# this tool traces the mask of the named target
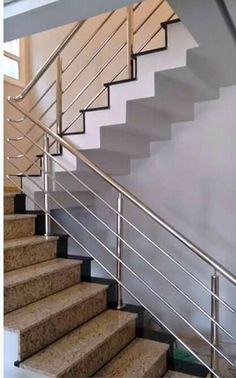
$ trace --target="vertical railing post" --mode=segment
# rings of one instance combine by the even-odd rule
[[[133,76],[133,61],[132,57],[133,51],[133,41],[134,37],[133,24],[133,4],[129,4],[127,7],[127,64],[128,74],[128,78],[132,78]]]
[[[44,194],[44,200],[45,220],[45,236],[48,236],[50,233],[50,229],[49,202],[49,195],[48,197],[49,189],[49,166],[50,162],[49,161],[49,157],[47,153],[49,152],[49,139],[45,133],[43,141],[44,144],[43,149],[44,147],[43,163],[43,174]]]
[[[212,294],[211,299],[211,318],[217,322],[219,322],[219,304],[218,299],[214,296]],[[218,333],[218,326],[212,320],[211,325],[211,342],[213,346],[217,347],[219,346]],[[218,296],[219,296],[219,275],[218,277],[216,269],[214,273],[211,277],[211,289],[212,293]],[[217,372],[218,370],[218,354],[216,350],[212,348],[211,349],[211,367],[213,371]],[[212,372],[211,376],[214,377],[214,375]]]
[[[117,205],[117,212],[118,210],[117,219],[117,227],[116,231],[117,235],[121,237],[122,237],[123,233],[123,223],[120,214],[122,215],[123,213],[123,201],[122,194],[120,193],[118,194]],[[123,302],[123,297],[122,288],[120,284],[118,282],[117,287],[117,309],[120,309],[124,307]],[[120,261],[116,260],[116,277],[120,282],[122,279],[122,265]],[[121,261],[122,259],[122,242],[119,237],[117,237],[116,241],[117,245],[117,256]]]
[[[57,135],[61,135],[62,133],[62,59],[60,55],[57,58],[57,68],[56,87],[56,129]],[[57,144],[58,152],[60,152],[60,145]]]

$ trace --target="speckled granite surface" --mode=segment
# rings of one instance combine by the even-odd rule
[[[161,377],[166,370],[167,358],[166,354],[169,347],[168,345],[150,340],[141,338],[137,338],[133,341],[103,368],[94,375],[97,377]]]
[[[13,214],[15,206],[14,207],[15,199],[15,195],[18,193],[13,192],[11,193],[4,193],[4,214]]]
[[[77,260],[63,259],[57,259],[51,260],[30,266],[5,273],[4,278],[4,311],[5,313],[9,312],[45,297],[56,292],[80,282],[80,268],[81,262]]]
[[[17,310],[5,315],[5,319],[4,323],[5,329],[13,331],[19,334],[19,354],[18,359],[21,360],[26,358],[64,335],[101,312],[107,308],[107,286],[103,285],[83,282],[78,284]]]
[[[4,271],[6,272],[17,269],[37,263],[52,259],[56,257],[57,237],[34,236],[32,237],[24,238],[9,240],[4,241]]]
[[[80,327],[70,333],[35,355],[28,359],[22,362],[20,366],[39,373],[54,377],[58,376],[69,377],[88,377],[92,375],[132,340],[135,336],[135,321],[136,315],[130,313],[113,310],[107,310]]]
[[[35,215],[21,214],[12,214],[8,215],[4,215],[4,239],[7,240],[21,238],[34,235],[35,231]]]
[[[181,373],[172,371],[168,371],[164,376],[166,378],[198,378],[194,376]]]

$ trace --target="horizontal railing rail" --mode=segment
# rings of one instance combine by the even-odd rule
[[[217,295],[211,292],[211,291],[207,286],[188,270],[172,256],[160,247],[152,240],[131,222],[123,215],[119,214],[120,217],[130,226],[144,238],[148,241],[162,253],[192,279],[212,295],[227,308],[233,313],[236,314],[236,310]],[[97,193],[87,184],[80,178],[70,171],[61,163],[53,156],[48,152],[44,151],[43,147],[38,144],[31,138],[27,135],[23,133],[20,129],[15,126],[16,131],[28,139],[30,143],[34,144],[40,150],[45,154],[56,164],[66,172],[76,181],[80,184],[97,198],[104,204],[113,212],[118,216],[118,211],[113,207]],[[83,205],[81,201],[71,193],[51,175],[51,179],[58,184],[72,197],[89,212],[95,217],[95,215],[90,209]],[[22,157],[26,157],[12,142],[11,137],[6,140],[17,150],[21,153]],[[26,170],[19,173],[23,176],[27,174]],[[36,167],[41,171],[42,171],[41,165]],[[122,242],[127,243],[120,236]],[[36,161],[31,164],[36,165]],[[32,161],[32,159],[28,158],[27,159]],[[114,230],[109,230],[112,232]]]
[[[51,219],[104,269],[118,283],[117,292],[117,309],[121,308],[123,304],[122,287],[139,303],[196,358],[210,371],[212,377],[220,378],[218,371],[218,360],[219,356],[232,367],[236,365],[220,346],[218,331],[235,342],[236,336],[219,318],[219,304],[223,309],[231,312],[231,316],[236,314],[236,305],[221,296],[219,289],[219,277],[224,277],[228,283],[236,286],[236,276],[205,251],[187,238],[161,217],[142,201],[89,159],[74,145],[66,139],[66,135],[77,133],[72,128],[103,93],[108,89],[104,86],[91,96],[85,107],[64,124],[70,114],[66,114],[88,89],[121,54],[126,46],[126,61],[118,70],[114,69],[106,82],[113,82],[120,79],[125,71],[128,79],[136,78],[135,54],[142,53],[162,30],[167,30],[159,23],[134,50],[133,38],[156,13],[162,5],[166,4],[166,0],[159,0],[134,29],[133,24],[133,16],[138,8],[145,6],[144,2],[128,6],[126,17],[121,17],[118,24],[96,47],[88,61],[76,71],[75,75],[65,81],[63,76],[77,60],[85,49],[111,20],[116,10],[109,12],[95,29],[73,54],[72,58],[66,55],[68,45],[85,24],[86,20],[77,23],[56,48],[18,96],[8,98],[9,103],[20,113],[20,118],[6,120],[18,134],[6,139],[17,154],[7,157],[8,162],[16,173],[7,175],[8,179],[25,192],[34,205],[45,212],[45,235],[49,235]],[[148,217],[186,247],[212,270],[210,287],[201,279],[168,251],[163,248],[123,213],[123,198],[127,200]],[[153,265],[134,243],[127,240],[123,233],[123,224],[128,226],[134,232],[184,274],[211,298],[211,309],[210,313],[178,284],[158,266]],[[211,350],[210,364],[202,358],[169,326],[168,322],[160,319],[150,306],[123,282],[121,273],[123,269],[141,284],[143,288],[168,310],[171,316],[179,320]],[[174,290],[206,320],[211,322],[210,339],[194,325],[193,320],[173,305],[163,294],[151,285],[146,276],[135,271],[132,266],[122,258],[122,245],[126,248],[172,290]],[[90,170],[118,193],[116,209],[94,189],[74,173],[67,169],[58,157],[66,150],[85,165],[86,169]],[[92,77],[87,79],[84,86],[63,109],[63,97],[76,82],[87,68],[126,24],[127,39],[121,42]],[[116,263],[116,275],[99,260],[98,256],[90,250],[65,226],[50,213],[51,204],[62,210],[82,231],[112,257]],[[58,179],[51,168],[65,173],[80,186],[108,208],[116,218],[116,231],[111,227],[111,223],[100,217]],[[112,235],[116,241],[116,249],[109,247],[64,205],[56,196],[57,189],[65,194],[76,206],[80,206]],[[25,98],[49,69],[56,69],[56,76],[38,97],[28,111],[19,102]],[[42,193],[44,205],[40,204],[26,188],[14,181],[19,177],[31,183]],[[42,181],[30,174],[30,169],[35,169],[43,179]],[[169,15],[165,22],[171,21],[177,15],[168,8]],[[62,64],[63,52],[68,59],[64,68]],[[27,121],[31,126],[25,131],[21,127]],[[45,102],[46,106],[35,114],[37,108]],[[27,140],[25,152],[20,142]],[[31,130],[37,129],[36,137],[31,136]],[[52,147],[56,145],[56,153],[52,153]],[[49,101],[46,96],[51,96]],[[56,115],[51,114],[55,110]]]
[[[195,307],[210,320],[216,325],[228,336],[233,340],[236,340],[232,334],[226,330],[226,328],[219,323],[214,319],[199,305],[170,279],[165,275],[157,268],[150,263],[145,257],[132,246],[123,238],[116,233],[109,225],[100,218],[72,193],[63,185],[50,174],[48,173],[49,179],[56,184],[76,202],[81,206],[91,215],[97,220],[117,238],[119,239],[143,261],[153,270],[159,275],[167,282]],[[55,162],[68,173],[70,172],[61,164],[46,151],[46,155]],[[36,164],[30,157],[25,156],[29,161],[42,171],[44,171],[44,169]],[[12,143],[8,139],[9,143],[24,157],[24,153]],[[42,152],[44,152],[44,148],[38,145]],[[14,157],[8,157],[8,160],[14,159]],[[84,186],[85,184],[81,179],[80,182]],[[217,299],[221,301],[220,297],[216,296]],[[160,247],[156,245],[157,249],[160,250]],[[125,222],[128,220],[123,216]],[[76,176],[71,173],[71,177]],[[42,187],[38,188],[43,191]],[[53,199],[52,195],[48,195],[52,198]],[[64,210],[68,213],[66,209]],[[79,225],[81,223],[78,221]],[[233,312],[236,313],[236,311]]]
[[[210,347],[213,351],[219,355],[233,367],[234,364],[220,348],[216,346],[210,341],[177,310],[161,295],[151,287],[149,283],[138,274],[109,248],[92,232],[79,220],[74,216],[64,207],[62,203],[53,196],[53,192],[47,191],[47,196],[74,221],[91,237],[112,256],[114,257],[116,261],[136,278],[147,289],[171,311],[180,319]],[[145,263],[160,276],[211,321],[211,323],[218,327],[228,336],[234,339],[234,336],[223,326],[211,316],[189,296],[170,279],[157,268],[155,267],[131,245],[105,222],[95,214],[54,177],[47,171],[47,179],[51,179],[55,183],[60,186],[63,191],[68,194],[78,203],[105,226],[116,238],[120,240],[138,256]],[[172,333],[183,346],[188,350],[204,365],[209,369],[213,376],[220,377],[214,370],[194,352],[194,350],[187,345],[162,321],[144,303],[115,276],[105,267],[105,270],[128,292],[152,314],[156,320],[160,322],[166,329]],[[59,137],[63,147],[74,153],[74,146],[70,145],[56,134],[45,126],[39,121],[35,119],[25,111],[23,114],[43,130],[45,134],[56,139]],[[126,194],[126,189],[122,187],[103,171],[91,162],[88,163],[87,158],[83,162],[91,169],[102,177],[107,181],[107,177],[114,181],[112,186],[120,193]],[[64,166],[43,147],[37,144],[37,146],[46,156],[54,161],[63,169],[68,172]],[[51,215],[46,208],[42,208],[38,203],[38,207],[46,211],[48,217],[54,219],[56,223],[70,235],[77,242],[76,238],[54,218]],[[34,179],[27,174],[24,175],[41,191],[44,192],[44,188]],[[16,146],[17,151],[34,165],[36,164],[31,158],[27,156]],[[12,105],[21,112],[21,107],[13,100],[9,99]],[[18,169],[18,166],[12,161],[12,157],[7,158],[14,168]],[[82,247],[93,258],[93,254],[89,251],[79,242]],[[71,176],[75,176],[79,182],[86,186],[84,182],[72,173]],[[83,161],[78,150],[75,156]],[[13,125],[19,133],[24,134],[16,125]],[[45,168],[38,166],[38,167],[45,175]],[[95,260],[104,268],[104,266],[95,256]],[[25,136],[34,144],[36,144],[29,136]],[[130,222],[124,216],[120,214],[124,220]],[[8,140],[13,147],[14,145],[11,140]],[[7,176],[11,181],[11,174]],[[140,202],[137,198],[135,202]],[[221,298],[216,295],[217,299]],[[33,203],[36,200],[32,199]],[[214,293],[210,290],[213,295]]]
[[[41,122],[33,117],[32,115],[18,104],[14,98],[8,96],[8,100],[11,105],[23,114],[30,120],[34,123],[38,125],[45,134],[50,136],[54,139],[63,147],[84,163],[84,164],[101,177],[109,184],[119,192],[121,193],[146,214],[152,219],[166,230],[187,247],[199,257],[220,273],[232,283],[236,286],[236,276],[227,269],[213,258],[207,253],[193,243],[187,238],[166,222],[151,209],[129,191],[116,181],[109,175],[90,160],[78,150],[78,148],[59,136]]]
[[[100,266],[129,294],[147,311],[149,312],[151,316],[169,332],[173,335],[180,344],[187,350],[204,366],[211,372],[212,376],[218,378],[222,378],[190,347],[160,318],[154,313],[152,309],[148,306],[131,290],[120,280],[99,260],[95,254],[94,254],[71,233],[69,229],[63,226],[49,211],[45,211],[44,207],[29,194],[26,194],[30,201],[35,204],[37,208],[45,212],[48,217],[57,225],[80,247]],[[17,187],[20,189],[22,188],[12,179],[10,175],[7,175],[7,178]],[[122,262],[115,254],[114,256],[118,261]],[[31,181],[33,179],[27,175],[27,176]]]

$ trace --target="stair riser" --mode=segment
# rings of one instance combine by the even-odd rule
[[[105,310],[107,306],[107,294],[106,290],[88,299],[82,303],[78,303],[44,322],[36,325],[34,327],[27,330],[20,335],[19,346],[20,344],[18,360],[23,360],[66,334],[83,323]]]
[[[13,196],[4,196],[4,214],[12,214],[14,213],[15,201],[15,197]]]
[[[76,266],[65,269],[62,269],[53,273],[43,275],[31,280],[21,284],[4,289],[4,313],[7,313],[21,307],[36,301],[49,295],[57,292],[75,284],[80,282],[80,266]]]
[[[7,250],[4,250],[4,271],[6,272],[24,267],[34,264],[52,259],[56,257],[57,249],[57,241],[51,241],[46,243],[33,245],[29,245],[22,247],[18,247]]]
[[[162,377],[165,372],[166,372],[167,368],[167,358],[165,353],[151,368],[147,371],[143,377]]]
[[[5,240],[9,240],[21,238],[29,236],[33,236],[35,233],[35,219],[33,218],[27,218],[23,219],[20,219],[4,220],[4,238]]]
[[[70,377],[87,377],[91,376],[121,350],[135,337],[135,321],[129,321],[126,326],[125,326],[116,332],[106,340],[100,347],[90,351],[83,360],[78,362],[74,367],[64,373],[63,376]]]

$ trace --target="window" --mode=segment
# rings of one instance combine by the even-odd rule
[[[16,85],[21,86],[25,85],[25,39],[18,39],[8,42],[4,43],[3,69],[4,75],[4,80]]]

